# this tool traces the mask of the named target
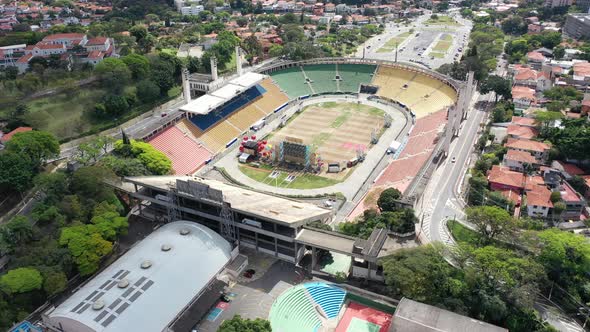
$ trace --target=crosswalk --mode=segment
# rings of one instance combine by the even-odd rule
[[[422,217],[422,231],[425,237],[430,240],[438,240],[442,241],[445,245],[452,246],[456,244],[454,240],[451,236],[447,228],[446,222],[449,218],[447,217],[436,224],[437,228],[436,230],[437,236],[433,237],[432,230],[432,215],[434,207],[436,204],[436,200],[432,199],[424,210]],[[446,201],[445,206],[457,212],[452,216],[460,219],[464,218],[464,212],[460,209],[460,205],[455,198]]]

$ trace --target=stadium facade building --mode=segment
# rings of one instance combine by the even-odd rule
[[[116,261],[89,280],[67,299],[56,307],[51,307],[42,314],[43,325],[50,331],[73,332],[118,331],[185,331],[195,325],[219,297],[220,292],[225,285],[219,276],[233,259],[238,256],[238,248],[212,230],[197,223],[186,221],[176,221],[162,226],[133,247]]]
[[[191,220],[200,223],[217,232],[229,240],[237,240],[242,245],[254,248],[261,252],[267,253],[287,261],[294,262],[303,255],[303,246],[297,244],[294,240],[303,226],[311,222],[328,222],[332,217],[332,211],[315,205],[266,194],[213,180],[189,176],[154,176],[152,177],[130,177],[125,179],[122,186],[137,202],[141,215],[157,220],[165,221],[180,220]]]

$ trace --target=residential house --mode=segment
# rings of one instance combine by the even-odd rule
[[[512,150],[508,150],[506,154],[504,155],[503,160],[503,164],[511,170],[520,172],[524,172],[525,163],[535,168],[538,164],[537,160],[528,152],[524,151]]]
[[[522,126],[514,124],[510,124],[507,128],[507,136],[510,138],[515,138],[530,139],[535,138],[538,134],[538,130],[535,128],[527,126]]]
[[[547,62],[546,58],[542,53],[534,51],[530,51],[532,52],[527,53],[526,58],[528,62],[532,67],[536,69],[540,69],[543,63]]]
[[[87,41],[87,37],[85,34],[77,33],[62,33],[58,34],[54,34],[46,36],[42,41],[43,43],[56,45],[59,44],[65,45],[67,48],[72,47],[76,45],[84,45]]]
[[[35,45],[31,45],[27,46],[25,50],[25,54],[29,54],[33,57],[46,57],[57,54],[63,54],[67,52],[66,44],[48,44],[40,42]]]
[[[566,220],[578,220],[581,218],[586,202],[582,196],[571,187],[565,180],[559,188],[562,200],[566,207],[566,210],[561,214],[561,219]]]
[[[498,165],[494,165],[490,171],[488,171],[488,180],[491,191],[505,191],[510,190],[519,193],[521,193],[526,190],[531,190],[535,186],[544,184],[543,178],[540,176],[531,176],[533,175],[525,176],[523,173],[511,170],[507,167]]]
[[[512,99],[516,110],[522,111],[527,109],[536,104],[535,90],[525,86],[512,86]]]
[[[532,190],[531,190],[526,193],[526,197],[527,215],[530,217],[543,218],[547,218],[549,213],[553,207],[553,203],[551,201],[551,191],[544,186],[534,186]]]
[[[503,145],[509,149],[521,151],[525,151],[530,153],[541,163],[547,159],[548,153],[550,149],[550,145],[546,143],[527,139],[516,139],[508,138],[507,143]]]
[[[568,180],[574,177],[575,176],[580,176],[585,174],[584,170],[581,169],[577,166],[573,164],[561,161],[556,160],[551,163],[551,167],[561,173],[562,177]]]

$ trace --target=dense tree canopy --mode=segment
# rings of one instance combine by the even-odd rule
[[[271,327],[269,321],[258,318],[254,320],[240,318],[242,317],[236,314],[232,319],[226,320],[222,323],[217,332],[271,332]]]
[[[55,136],[50,133],[42,131],[30,131],[17,133],[6,143],[6,151],[28,156],[35,167],[39,167],[42,163],[51,158],[58,157],[60,150],[59,143],[55,137]]]
[[[381,211],[394,211],[396,208],[397,201],[401,198],[402,194],[398,189],[394,188],[388,188],[383,191],[380,195],[377,204]]]
[[[95,225],[78,225],[65,228],[62,231],[59,240],[60,245],[67,247],[74,260],[81,275],[89,275],[93,273],[98,269],[101,258],[112,251],[112,243],[106,240],[101,236],[100,231]]]
[[[479,234],[481,235],[484,242],[489,242],[501,236],[506,235],[513,231],[516,225],[515,222],[507,211],[501,208],[494,206],[481,206],[477,207],[471,207],[466,210],[467,216],[467,221],[475,225]]]
[[[10,270],[5,274],[0,277],[0,289],[9,294],[14,294],[23,293],[42,288],[43,279],[40,272],[33,268],[26,268],[24,267]]]

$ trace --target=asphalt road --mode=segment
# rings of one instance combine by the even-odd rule
[[[459,191],[462,184],[465,179],[474,151],[474,146],[479,136],[480,124],[485,121],[486,113],[485,106],[493,104],[495,98],[494,93],[484,95],[476,95],[477,101],[468,111],[466,120],[462,123],[459,135],[451,144],[448,156],[444,163],[435,171],[426,189],[421,203],[417,209],[421,218],[423,235],[430,241],[440,241],[451,245],[453,240],[449,237],[444,220],[453,218],[463,219],[465,203]],[[506,75],[506,62],[499,57],[497,67],[493,74],[502,76]]]

